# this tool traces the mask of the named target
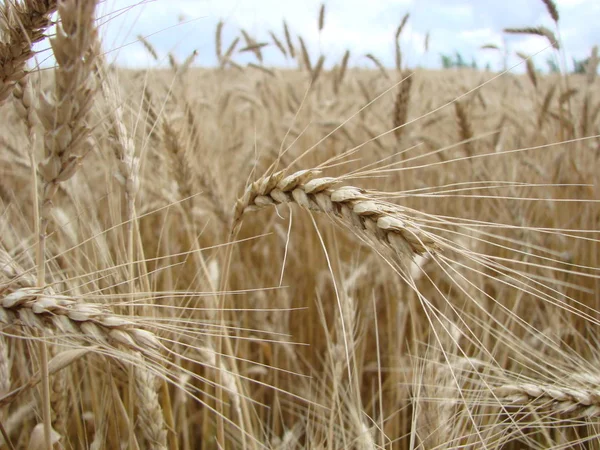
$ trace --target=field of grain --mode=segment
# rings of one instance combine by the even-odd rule
[[[218,68],[206,69],[170,56],[170,69],[124,70],[108,63],[95,26],[95,0],[8,0],[0,5],[0,112],[0,449],[435,449],[493,449],[600,448],[600,89],[595,51],[584,74],[541,74],[525,58],[526,74],[496,73],[467,69],[438,71],[406,69],[397,46],[397,68],[385,68],[373,57],[373,71],[348,65],[351,50],[331,69],[291,30],[273,31],[267,42],[298,63],[298,70],[262,66],[262,43],[242,30],[234,42],[221,42],[222,23],[217,29]],[[32,43],[47,42],[57,63],[54,69],[36,70]],[[542,34],[558,49],[548,49],[558,61],[564,56],[551,31],[539,28],[518,31]],[[255,54],[255,64],[237,65],[238,52]],[[561,26],[553,1],[547,0],[548,14]],[[327,26],[322,8],[318,27]],[[47,38],[54,17],[59,23]]]

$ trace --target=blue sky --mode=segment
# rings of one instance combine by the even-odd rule
[[[136,35],[144,35],[155,46],[166,66],[168,51],[182,60],[194,50],[198,51],[197,64],[215,65],[214,35],[217,22],[222,18],[225,22],[223,37],[225,48],[238,34],[242,27],[259,41],[270,42],[268,31],[273,31],[283,40],[282,19],[286,19],[292,32],[302,36],[314,58],[323,53],[331,64],[340,60],[345,50],[350,49],[352,53],[351,64],[363,66],[373,65],[362,55],[372,53],[391,68],[394,64],[394,33],[403,15],[408,12],[411,16],[400,40],[405,60],[409,66],[440,67],[440,54],[450,54],[458,50],[469,62],[473,57],[482,65],[488,63],[495,69],[502,67],[502,58],[499,52],[480,50],[482,44],[492,43],[510,49],[510,64],[518,62],[513,53],[520,51],[534,56],[537,67],[546,68],[545,61],[554,54],[544,38],[502,34],[502,28],[543,25],[554,30],[554,25],[541,0],[326,0],[325,28],[318,33],[317,18],[321,1],[234,0],[106,0],[98,6],[104,22],[102,29],[109,58],[121,65],[132,67],[145,67],[154,64],[141,44],[136,42]],[[600,0],[557,0],[560,16],[560,37],[569,62],[573,56],[579,59],[588,56],[593,45],[600,45]],[[294,66],[293,62],[285,60],[272,45],[264,51],[266,65]],[[239,55],[235,59],[241,63],[253,60],[249,55]],[[429,51],[425,52],[424,44],[426,33],[430,34]]]

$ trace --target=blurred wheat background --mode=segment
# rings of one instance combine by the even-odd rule
[[[223,42],[223,21],[216,27],[217,68],[196,68],[193,54],[181,62],[172,54],[161,56],[148,40],[139,37],[152,59],[169,58],[169,69],[127,70],[108,64],[97,29],[98,13],[95,0],[7,0],[1,4],[0,83],[0,449],[263,449],[491,449],[600,448],[600,207],[600,89],[597,77],[597,47],[578,74],[538,72],[527,55],[520,55],[527,73],[408,69],[398,41],[408,16],[400,23],[396,35],[396,68],[386,67],[371,53],[372,70],[350,66],[351,49],[335,63],[309,52],[296,29],[267,30],[265,42],[241,29],[236,40]],[[559,12],[550,0],[544,2],[557,30],[534,26],[505,32],[540,34],[560,61]],[[297,69],[266,67],[261,50],[275,46]],[[55,67],[38,71],[32,44],[45,43],[54,55]],[[324,6],[316,19],[320,30],[328,24]],[[236,58],[249,52],[255,60],[241,65]]]

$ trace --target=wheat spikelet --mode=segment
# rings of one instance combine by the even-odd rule
[[[37,122],[37,117],[29,76],[25,76],[18,81],[15,86],[13,92],[13,96],[15,100],[15,105],[18,115],[26,126],[27,134],[31,148],[34,148],[35,133],[34,128]]]
[[[412,73],[408,73],[404,78],[400,85],[395,99],[394,108],[394,134],[398,142],[400,140],[405,130],[403,126],[407,121],[411,90],[413,79]]]
[[[25,66],[27,62],[34,54],[32,48],[34,44],[44,39],[44,32],[51,24],[50,15],[56,11],[57,5],[56,0],[28,0],[21,3],[6,0],[0,7],[0,29],[6,37],[0,44],[0,104],[4,102],[11,92],[16,83],[26,74]]]
[[[248,186],[244,194],[236,203],[234,210],[233,230],[237,229],[244,213],[284,203],[295,203],[308,210],[325,213],[330,219],[347,227],[369,242],[392,251],[403,263],[417,255],[436,251],[438,247],[433,238],[421,230],[418,224],[401,207],[378,200],[375,194],[352,186],[333,187],[341,181],[334,178],[315,178],[317,171],[303,170],[287,176],[284,171],[262,178]]]

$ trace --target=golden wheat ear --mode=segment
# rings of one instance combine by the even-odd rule
[[[33,45],[41,41],[46,37],[44,34],[47,28],[51,26],[51,16],[57,9],[57,0],[27,0],[19,3],[12,0],[6,0],[0,7],[0,29],[6,38],[0,43],[0,104],[6,100],[15,86],[26,74],[26,62],[34,56]]]
[[[234,209],[233,230],[237,229],[245,213],[272,206],[291,203],[297,204],[307,210],[323,213],[336,223],[345,227],[367,242],[373,244],[378,248],[396,255],[397,261],[404,265],[416,256],[439,251],[440,247],[434,236],[422,230],[416,220],[412,217],[400,206],[379,200],[382,194],[350,186],[335,187],[343,180],[331,177],[317,178],[319,170],[303,170],[289,175],[282,171],[260,179],[248,186],[244,194],[237,202]]]

